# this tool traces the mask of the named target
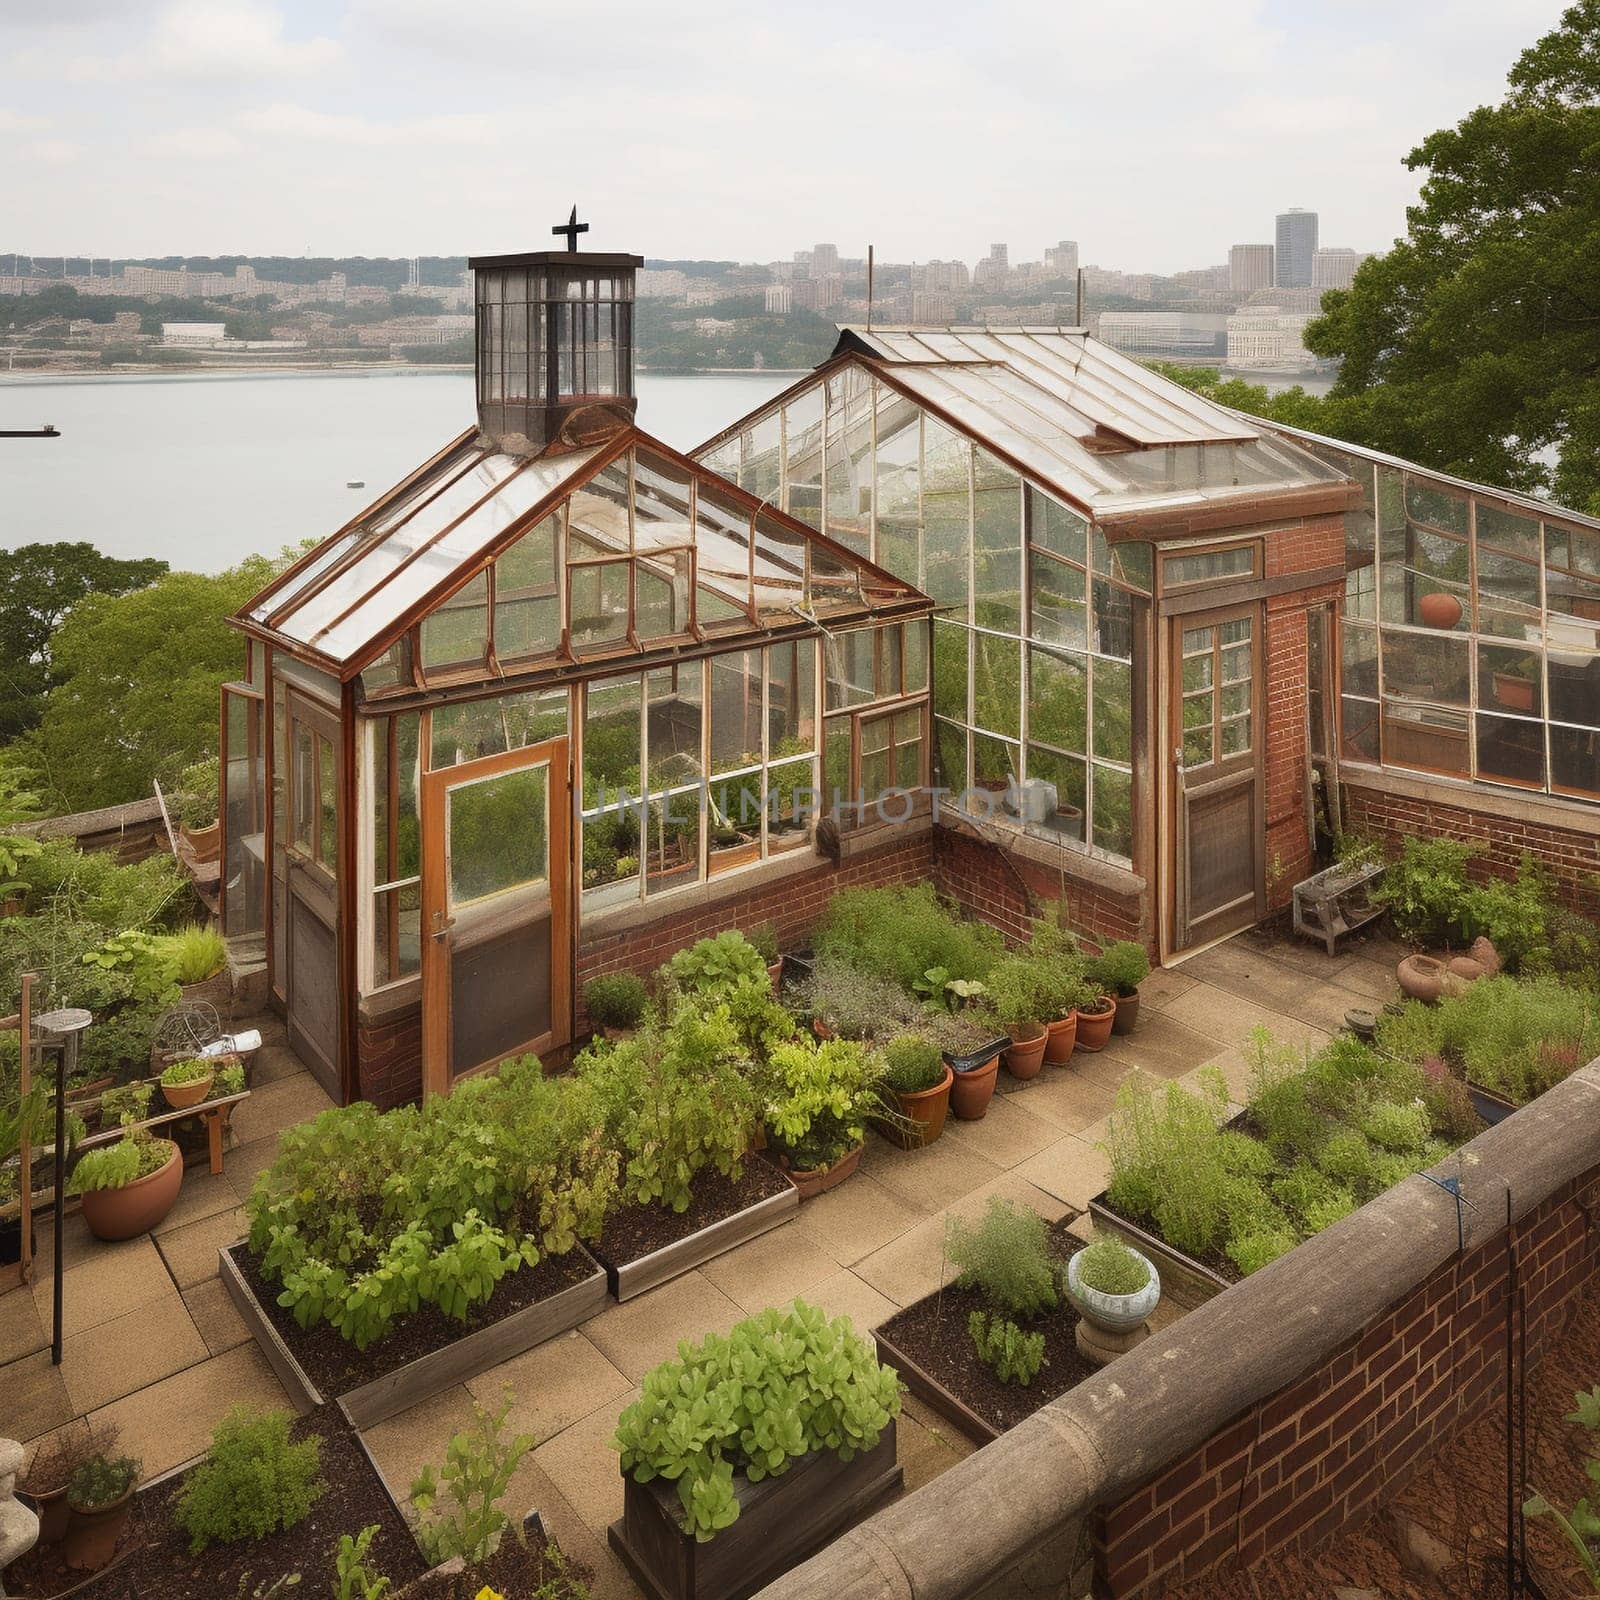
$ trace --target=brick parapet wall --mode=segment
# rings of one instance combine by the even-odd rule
[[[1469,865],[1469,875],[1480,881],[1490,876],[1513,877],[1524,855],[1530,855],[1549,872],[1564,902],[1589,916],[1600,916],[1600,809],[1574,807],[1570,828],[1533,814],[1533,806],[1518,807],[1515,796],[1500,790],[1491,795],[1434,785],[1409,775],[1373,775],[1347,770],[1342,781],[1345,830],[1378,839],[1393,853],[1407,836],[1446,837],[1472,841],[1484,847],[1482,854]]]
[[[1599,1268],[1594,1218],[1600,1215],[1600,1060],[1467,1144],[1436,1176],[1463,1174],[1464,1209],[1440,1186],[1417,1174],[1194,1311],[760,1592],[764,1600],[994,1600],[1008,1594],[1075,1596],[1085,1592],[1067,1555],[1086,1522],[1097,1531],[1094,1590],[1098,1597],[1149,1596],[1223,1563],[1329,1537],[1363,1516],[1494,1398],[1502,1377],[1495,1352],[1505,1313],[1506,1196],[1528,1296],[1530,1352],[1548,1349],[1576,1292]]]

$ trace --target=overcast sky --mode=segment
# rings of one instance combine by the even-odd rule
[[[1274,213],[1295,204],[1321,212],[1321,243],[1381,249],[1400,231],[1417,185],[1401,158],[1427,133],[1500,96],[1514,56],[1558,20],[1557,0],[1093,0],[1008,0],[959,8],[933,0],[824,0],[779,6],[760,0],[305,0],[176,0],[0,0],[0,250],[109,255],[236,253],[411,255],[542,248],[574,199],[595,227],[585,244],[661,256],[775,260],[824,239],[857,256],[872,241],[884,259],[977,258],[997,239],[1021,262],[1062,237],[1080,240],[1084,262],[1162,272],[1224,260],[1230,242],[1270,239]]]

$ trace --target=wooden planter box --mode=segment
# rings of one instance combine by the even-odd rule
[[[838,1536],[903,1485],[903,1469],[896,1463],[896,1425],[891,1419],[875,1447],[844,1464],[831,1452],[819,1450],[794,1462],[785,1474],[754,1484],[736,1476],[735,1489],[740,1508],[738,1520],[704,1544],[682,1530],[677,1485],[659,1479],[641,1486],[625,1475],[624,1514],[609,1528],[609,1542],[650,1600],[745,1600]]]
[[[1491,1091],[1469,1084],[1468,1091],[1474,1109],[1488,1126],[1495,1126],[1519,1109],[1516,1104]]]
[[[879,1361],[896,1369],[902,1382],[910,1392],[969,1436],[983,1445],[1002,1437],[1002,1430],[976,1412],[951,1390],[929,1374],[888,1334],[880,1328],[872,1332]]]
[[[792,1184],[779,1193],[773,1194],[738,1212],[711,1223],[685,1237],[619,1266],[605,1266],[604,1271],[611,1294],[620,1302],[638,1296],[786,1222],[799,1209],[800,1193]]]
[[[573,1328],[599,1312],[606,1304],[606,1271],[579,1246],[574,1248],[594,1269],[578,1283],[488,1325],[466,1332],[458,1339],[337,1396],[323,1396],[255,1296],[227,1247],[219,1252],[219,1272],[230,1295],[281,1383],[301,1414],[332,1400],[353,1428],[364,1429]]]

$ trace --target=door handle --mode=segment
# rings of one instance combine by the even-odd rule
[[[431,937],[436,941],[443,941],[455,924],[455,919],[442,911],[435,911],[432,915]]]

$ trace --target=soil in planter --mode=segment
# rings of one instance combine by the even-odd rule
[[[898,1312],[877,1330],[973,1412],[999,1431],[1007,1430],[1100,1369],[1077,1354],[1074,1335],[1078,1315],[1064,1296],[1056,1311],[1017,1320],[1024,1332],[1042,1332],[1045,1337],[1045,1362],[1029,1386],[1003,1383],[978,1355],[967,1330],[968,1317],[973,1310],[989,1310],[980,1292],[951,1285]],[[1083,1243],[1067,1231],[1068,1218],[1049,1231],[1050,1252],[1064,1263]],[[894,1365],[894,1352],[880,1352],[885,1363]]]
[[[197,1557],[189,1554],[189,1536],[174,1522],[171,1512],[188,1475],[173,1478],[137,1496],[120,1550],[133,1553],[92,1581],[81,1591],[81,1600],[122,1600],[135,1593],[142,1600],[220,1600],[234,1595],[242,1575],[250,1574],[246,1589],[296,1570],[302,1574],[301,1592],[313,1596],[330,1594],[335,1582],[334,1552],[341,1534],[379,1525],[367,1565],[390,1576],[398,1587],[420,1575],[427,1566],[403,1520],[353,1434],[326,1412],[296,1420],[290,1431],[296,1440],[314,1432],[321,1437],[320,1469],[326,1488],[302,1523],[258,1541],[211,1545]],[[73,1587],[83,1576],[67,1571],[61,1561],[61,1546],[34,1551],[5,1572],[11,1594],[50,1597]]]
[[[507,1532],[496,1554],[483,1564],[457,1576],[427,1575],[405,1592],[405,1600],[473,1600],[485,1587],[508,1597],[526,1597],[530,1600],[573,1600],[589,1591],[578,1586],[592,1583],[593,1576],[586,1567],[561,1553],[558,1546],[534,1526]]]
[[[605,1265],[616,1270],[773,1196],[790,1192],[792,1185],[771,1163],[757,1156],[746,1157],[738,1183],[707,1167],[691,1181],[691,1204],[682,1214],[654,1204],[632,1204],[618,1209],[608,1219],[598,1244],[590,1246],[591,1253]]]
[[[533,1268],[522,1268],[502,1279],[488,1302],[471,1310],[465,1322],[456,1320],[430,1304],[399,1320],[391,1332],[362,1352],[325,1322],[303,1331],[290,1310],[276,1303],[282,1287],[265,1279],[255,1258],[242,1243],[229,1250],[257,1301],[326,1401],[362,1386],[410,1362],[452,1344],[465,1335],[561,1292],[593,1274],[593,1265],[577,1250],[558,1258],[544,1258]]]

